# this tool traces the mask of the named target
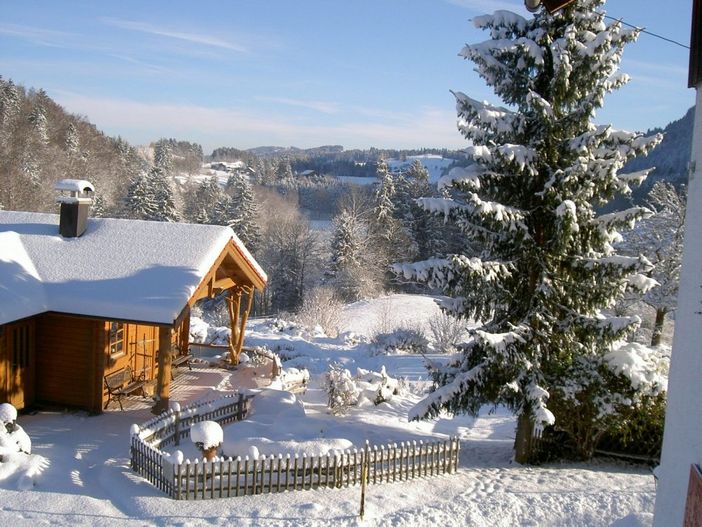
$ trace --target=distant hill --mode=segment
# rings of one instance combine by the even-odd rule
[[[688,173],[688,165],[691,155],[693,129],[695,108],[691,107],[681,119],[671,122],[663,129],[657,128],[647,131],[646,135],[657,133],[663,133],[664,137],[660,145],[646,157],[636,158],[626,164],[622,172],[631,172],[655,167],[654,171],[649,175],[644,185],[634,191],[633,200],[638,202],[644,199],[656,181],[665,180],[677,186],[687,183]]]
[[[304,149],[293,147],[263,146],[249,149],[246,151],[260,157],[279,157],[285,155],[293,155],[293,156],[301,154],[312,155],[324,155],[344,152],[344,147],[340,145],[325,145],[318,147]]]
[[[132,146],[120,138],[108,137],[84,117],[68,113],[42,90],[28,89],[0,76],[0,209],[35,211],[57,211],[53,185],[62,178],[89,179],[95,186],[96,190],[93,214],[97,215],[118,204],[125,193],[129,178],[143,170],[146,162]]]

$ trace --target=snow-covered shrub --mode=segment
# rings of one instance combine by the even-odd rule
[[[324,388],[328,395],[328,406],[333,414],[342,414],[347,412],[350,407],[358,404],[360,391],[354,379],[349,370],[345,369],[338,363],[332,363],[325,377],[324,384]]]
[[[609,451],[647,457],[652,460],[660,459],[663,437],[666,406],[666,394],[662,393],[655,396],[647,395],[642,397],[638,405],[630,407],[627,411],[623,412],[623,418],[614,423],[613,427],[602,437],[600,448]]]
[[[217,449],[223,444],[223,431],[221,426],[215,421],[202,421],[193,424],[190,429],[190,437],[192,441],[203,454],[207,460],[212,460],[216,454]]]
[[[357,386],[360,391],[359,405],[365,400],[370,401],[375,405],[390,401],[394,395],[400,394],[400,382],[396,379],[389,377],[384,366],[382,366],[381,371],[377,372],[358,368],[357,377]]]
[[[16,423],[17,415],[17,411],[14,406],[8,403],[2,403],[0,406],[0,463],[20,453],[27,454],[31,454],[31,440],[21,426]]]
[[[274,347],[273,352],[279,357],[282,362],[286,362],[290,360],[294,359],[300,356],[300,353],[295,349],[294,345],[288,343],[283,344],[276,344]]]
[[[428,322],[435,350],[441,353],[452,353],[463,338],[465,333],[465,323],[459,318],[442,311],[433,316]]]
[[[295,316],[295,320],[304,326],[311,328],[319,325],[327,336],[336,337],[338,333],[338,327],[340,322],[341,312],[343,305],[333,289],[329,287],[314,287],[306,292],[303,301],[302,305]]]
[[[219,345],[228,345],[231,333],[231,329],[228,325],[216,326],[211,325],[203,319],[192,316],[190,322],[190,338],[191,342],[196,343]]]
[[[359,368],[355,377],[348,370],[337,364],[333,363],[326,375],[324,387],[329,397],[328,404],[332,413],[339,414],[347,412],[350,407],[370,404],[377,405],[391,400],[393,396],[400,394],[401,382],[387,375],[384,365],[379,372]]]
[[[646,429],[655,435],[649,441],[662,441],[665,392],[667,385],[667,359],[654,349],[635,343],[618,343],[609,354],[577,358],[562,377],[567,381],[551,391],[548,405],[559,417],[554,428],[566,434],[575,451],[576,456],[583,459],[589,459],[603,437],[612,433],[626,443]]]
[[[293,336],[300,336],[304,333],[305,329],[298,323],[285,318],[276,317],[269,320],[267,323],[268,328],[273,331],[287,334]]]
[[[367,336],[361,335],[351,331],[348,331],[338,335],[338,339],[342,341],[346,346],[354,347],[361,343],[368,342]]]
[[[389,333],[381,333],[374,336],[372,344],[376,354],[422,353],[426,353],[428,346],[428,341],[422,332],[418,330],[410,328],[399,328]]]

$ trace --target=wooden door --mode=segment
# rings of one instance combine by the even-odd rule
[[[35,392],[35,320],[30,320],[8,325],[5,330],[5,348],[7,382],[6,389],[8,402],[19,409],[26,407],[34,402]]]

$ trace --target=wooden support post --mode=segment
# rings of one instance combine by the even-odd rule
[[[245,328],[252,305],[254,294],[254,289],[255,288],[251,287],[246,290],[248,297],[247,302],[247,306],[244,312],[242,317],[241,322],[239,333],[239,337],[236,348],[236,352],[237,362],[240,354],[243,347],[245,331]]]
[[[360,510],[359,515],[361,520],[363,520],[365,515],[365,508],[366,488],[368,483],[369,475],[369,458],[370,450],[368,441],[366,441],[362,462],[361,473],[361,495]]]
[[[230,355],[230,361],[232,365],[238,364],[238,359],[237,346],[240,339],[239,318],[242,290],[238,286],[237,288],[229,290],[229,295],[227,298],[227,302],[230,320],[230,326],[231,332],[229,345]]]
[[[152,409],[152,413],[157,415],[167,410],[169,406],[169,402],[171,375],[171,365],[172,357],[171,353],[173,328],[169,326],[161,326],[158,328],[159,334],[158,365],[156,397],[157,397],[156,403]]]

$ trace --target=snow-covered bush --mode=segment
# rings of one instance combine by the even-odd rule
[[[433,339],[433,343],[435,350],[441,353],[451,353],[455,351],[457,345],[464,339],[465,333],[465,324],[463,320],[458,317],[454,316],[442,311],[433,316],[428,322],[430,331]]]
[[[329,397],[328,405],[332,413],[337,414],[345,413],[353,406],[361,406],[369,404],[377,405],[391,400],[393,396],[400,393],[400,381],[388,376],[384,366],[377,372],[359,368],[356,377],[352,376],[350,372],[339,364],[333,363],[326,375],[324,387]]]
[[[324,388],[328,395],[328,406],[333,414],[342,414],[347,412],[350,407],[358,404],[360,392],[353,377],[348,369],[344,369],[339,363],[332,363],[325,377]]]
[[[376,372],[359,368],[357,374],[357,386],[360,392],[359,405],[362,405],[364,401],[369,401],[376,405],[381,403],[390,401],[394,395],[398,395],[400,391],[400,382],[396,379],[389,377],[384,366],[382,366],[381,371]]]
[[[618,343],[609,354],[577,358],[562,377],[567,381],[550,391],[549,406],[559,417],[554,429],[565,432],[573,446],[577,457],[589,459],[603,437],[608,434],[618,437],[623,443],[629,443],[633,437],[640,436],[644,430],[655,435],[648,438],[648,448],[651,452],[651,443],[661,443],[667,381],[667,358],[654,349],[635,343]]]
[[[381,333],[374,336],[372,344],[376,354],[422,353],[426,353],[428,346],[428,341],[422,332],[418,330],[410,328],[399,328],[389,333]]]
[[[191,342],[196,343],[219,345],[228,345],[231,333],[231,328],[225,325],[221,326],[213,326],[201,318],[192,316],[190,322],[190,338]]]
[[[333,289],[329,287],[314,287],[306,292],[303,301],[302,305],[295,315],[295,320],[304,326],[311,328],[319,326],[328,337],[336,337],[338,333],[338,327],[340,322],[341,312],[343,305]]]
[[[31,454],[31,440],[21,426],[16,423],[17,415],[17,411],[14,406],[8,403],[2,403],[0,406],[0,463],[20,453],[27,454]]]
[[[269,320],[267,323],[268,328],[273,331],[288,334],[292,336],[301,336],[305,330],[299,323],[283,318],[277,317]]]
[[[192,441],[202,452],[206,459],[212,460],[216,454],[216,452],[223,442],[223,431],[220,425],[214,421],[202,421],[193,424],[190,429],[190,437]]]

